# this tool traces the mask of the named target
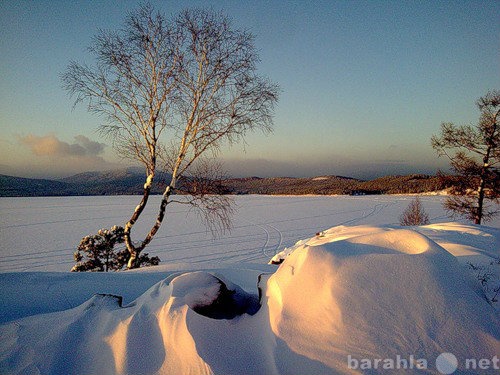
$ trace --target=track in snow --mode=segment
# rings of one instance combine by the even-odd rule
[[[332,197],[326,196],[296,197],[239,196],[234,198],[237,206],[233,230],[219,238],[213,239],[194,213],[176,207],[168,212],[164,224],[153,241],[145,251],[162,259],[162,263],[239,263],[243,262],[266,263],[276,252],[293,245],[299,240],[313,236],[317,232],[339,225],[393,225],[398,223],[399,216],[413,198],[409,196],[376,196],[352,197],[344,196]],[[128,219],[137,197],[114,196],[106,197],[22,198],[0,198],[0,272],[19,271],[68,271],[74,263],[73,254],[82,237],[100,229],[122,224]],[[442,209],[442,197],[421,196],[421,200],[433,223],[450,220]],[[133,235],[137,239],[147,232],[155,218],[158,197],[153,197],[148,208],[134,228]],[[487,225],[500,228],[500,220]]]

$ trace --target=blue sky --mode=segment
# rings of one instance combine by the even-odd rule
[[[437,168],[447,168],[446,161],[437,157],[430,146],[430,137],[439,131],[440,122],[450,121],[459,124],[475,123],[478,117],[474,102],[489,90],[500,89],[500,1],[170,1],[151,1],[158,8],[168,14],[193,6],[210,6],[229,15],[236,26],[254,32],[261,59],[259,72],[281,85],[282,93],[276,112],[274,133],[267,135],[256,133],[248,136],[246,144],[226,148],[221,155],[230,174],[238,176],[308,176],[332,174],[366,178],[389,174],[418,173],[434,173]],[[123,163],[110,147],[110,140],[100,138],[96,130],[100,122],[99,118],[86,112],[84,105],[72,109],[72,102],[61,86],[60,75],[71,60],[88,61],[90,56],[85,50],[98,28],[117,29],[128,11],[137,7],[138,1],[3,1],[0,6],[0,173],[23,176],[60,177],[88,170],[117,168]]]

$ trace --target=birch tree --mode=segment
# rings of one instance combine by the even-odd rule
[[[446,177],[453,184],[452,195],[445,201],[445,208],[453,213],[465,216],[477,224],[481,224],[483,220],[489,219],[498,214],[497,205],[486,206],[486,200],[498,203],[500,195],[500,131],[499,126],[500,104],[500,91],[491,91],[477,101],[477,106],[480,111],[480,117],[477,125],[456,126],[451,123],[442,123],[441,128],[441,135],[433,136],[431,140],[432,145],[439,155],[449,157],[454,175]]]
[[[272,130],[274,107],[278,100],[279,86],[257,74],[258,56],[251,33],[234,28],[230,20],[223,14],[201,9],[186,10],[169,19],[147,3],[128,15],[124,27],[116,32],[101,30],[94,39],[89,50],[97,61],[93,66],[72,62],[62,77],[65,87],[75,99],[75,103],[86,102],[89,111],[102,115],[105,121],[99,130],[112,139],[114,147],[120,155],[139,161],[144,165],[146,174],[142,198],[124,228],[125,243],[130,254],[128,268],[134,268],[139,254],[151,241],[161,226],[169,203],[188,204],[196,208],[210,229],[216,232],[230,227],[231,199],[218,193],[222,192],[217,181],[223,175],[216,159],[222,144],[242,141],[248,131],[260,129],[266,132]],[[171,176],[162,197],[155,223],[142,241],[132,241],[132,229],[144,210],[158,169]],[[178,193],[189,198],[175,199]]]

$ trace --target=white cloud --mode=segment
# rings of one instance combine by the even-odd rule
[[[69,143],[59,140],[53,133],[45,136],[38,136],[30,134],[19,138],[20,143],[26,146],[28,146],[32,153],[38,156],[75,157],[82,157],[89,156],[94,157],[103,153],[106,145],[98,142],[92,141],[88,138],[82,135],[75,136],[75,143]]]
[[[0,167],[0,173],[25,177],[59,178],[87,171],[108,170],[123,168],[123,164],[116,161],[114,157],[105,153],[108,148],[106,144],[94,141],[83,135],[76,135],[73,142],[65,142],[53,134],[41,136],[29,134],[18,138],[17,142],[10,145],[4,142],[5,147],[0,150],[0,155],[5,162]]]

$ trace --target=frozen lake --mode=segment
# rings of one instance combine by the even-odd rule
[[[165,220],[162,227],[151,244],[145,251],[161,258],[163,265],[188,263],[192,265],[198,264],[265,263],[277,252],[301,239],[313,236],[317,232],[337,225],[397,225],[399,216],[414,196],[299,196],[295,197],[267,196],[234,196],[236,208],[232,231],[216,239],[204,228],[196,213],[183,205],[168,206]],[[74,264],[73,254],[82,236],[95,233],[101,228],[108,228],[114,225],[124,225],[140,200],[140,196],[99,196],[88,197],[0,198],[0,272],[21,271],[69,271]],[[422,203],[432,223],[451,221],[442,208],[443,196],[421,196]],[[160,198],[153,195],[141,219],[134,228],[133,238],[140,240],[153,223]],[[500,229],[499,218],[486,224]]]

